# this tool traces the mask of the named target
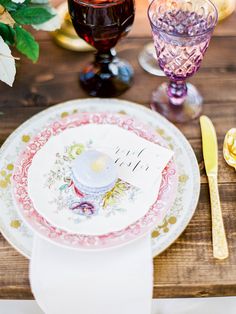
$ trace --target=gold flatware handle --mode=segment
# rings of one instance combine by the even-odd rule
[[[213,256],[218,259],[224,259],[228,257],[229,256],[228,247],[225,231],[222,215],[218,187],[217,176],[215,175],[213,176],[208,176],[209,187],[210,191],[211,206],[212,220],[212,228],[213,250]]]

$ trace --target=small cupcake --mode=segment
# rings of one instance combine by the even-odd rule
[[[72,179],[75,185],[82,193],[90,195],[99,195],[105,193],[113,188],[117,180],[117,168],[113,160],[107,155],[98,151],[94,150],[88,150],[79,155],[74,162],[72,168]]]

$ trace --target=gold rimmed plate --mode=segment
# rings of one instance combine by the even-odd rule
[[[178,188],[176,198],[173,206],[166,214],[162,222],[154,228],[152,235],[153,256],[155,256],[170,246],[185,229],[193,215],[198,201],[200,186],[200,179],[199,170],[195,155],[189,143],[177,128],[158,114],[144,107],[134,103],[113,99],[80,99],[66,102],[50,108],[38,114],[27,121],[14,132],[12,134],[3,145],[0,152],[0,158],[2,167],[0,170],[0,205],[2,209],[0,217],[0,227],[3,234],[14,247],[21,253],[29,258],[31,254],[33,239],[32,233],[19,217],[13,202],[11,194],[11,177],[17,157],[34,135],[38,133],[42,126],[62,117],[81,111],[95,112],[104,111],[126,114],[139,120],[155,129],[158,134],[167,142],[169,147],[175,151],[176,161],[178,169]]]

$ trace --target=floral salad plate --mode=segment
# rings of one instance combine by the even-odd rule
[[[143,172],[142,177],[149,189],[142,189],[119,178],[114,187],[102,196],[95,196],[84,195],[73,182],[71,171],[74,159],[84,150],[95,149],[102,149],[102,144],[108,149],[113,147],[116,151],[119,137],[124,143],[131,133],[134,135],[134,140],[139,137],[150,143],[154,143],[156,148],[167,155],[169,150],[163,148],[164,142],[157,133],[134,119],[127,116],[104,112],[102,113],[80,113],[54,121],[50,126],[46,127],[34,137],[23,151],[20,157],[16,162],[12,180],[12,194],[23,220],[37,233],[53,242],[67,247],[87,249],[98,249],[120,245],[133,240],[152,230],[156,224],[161,222],[164,215],[173,203],[176,192],[177,182],[177,172],[175,163],[171,152],[168,164],[160,174],[162,178],[160,186],[157,190],[148,185],[148,181],[155,170],[145,177]],[[136,161],[135,152],[139,147],[132,148],[132,143],[128,145],[129,156],[118,155],[122,159],[122,163]],[[158,170],[158,165],[149,164],[148,166]],[[141,156],[139,161],[144,162]],[[111,139],[109,134],[114,134]],[[117,149],[121,151],[121,146]],[[157,160],[161,162],[161,157]]]
[[[141,235],[152,227],[152,234],[153,256],[157,255],[173,243],[186,227],[195,210],[199,195],[200,179],[197,161],[191,147],[180,131],[169,122],[158,114],[142,106],[130,102],[112,99],[84,99],[70,101],[50,108],[38,114],[27,121],[11,134],[1,148],[0,157],[2,167],[0,171],[0,203],[2,210],[0,218],[0,227],[3,234],[10,243],[20,252],[29,258],[32,250],[33,234],[32,229],[40,235],[55,243],[65,246],[77,248],[101,248],[114,245],[120,245]],[[54,223],[43,214],[36,211],[24,185],[20,185],[26,173],[27,165],[22,172],[20,179],[19,164],[19,157],[32,143],[31,152],[35,149],[33,140],[47,127],[60,120],[63,126],[73,121],[78,121],[78,115],[76,119],[72,118],[78,113],[87,112],[89,117],[111,117],[118,116],[126,129],[131,122],[131,127],[138,134],[151,141],[155,141],[161,145],[166,145],[175,152],[175,161],[171,160],[163,173],[161,187],[155,201],[146,213],[141,213],[126,225],[120,225],[119,229],[109,230],[104,234],[98,232],[94,234],[78,233]],[[124,182],[118,181],[115,187],[117,193],[106,195],[103,200],[103,205],[105,205],[104,216],[111,217],[118,215],[123,215],[114,204],[114,195],[119,198],[126,198],[126,202],[135,195],[137,191],[131,188]],[[76,191],[67,177],[63,177],[63,182],[54,183],[55,177],[50,170],[45,177],[45,185],[59,188],[59,194],[66,194],[66,199],[72,197]],[[86,145],[91,145],[91,143],[76,143],[72,141],[68,146],[64,154],[57,155],[53,164],[62,162],[66,166]],[[73,224],[80,225],[80,219],[73,212],[72,219]],[[171,195],[176,197],[171,207]],[[139,125],[137,121],[141,121],[147,128]],[[25,160],[30,161],[29,155]],[[11,197],[16,194],[20,197]],[[82,219],[88,218],[81,215]],[[14,180],[11,178],[14,172]],[[107,116],[102,115],[106,112]],[[175,193],[177,183],[177,192]],[[14,193],[12,193],[14,184]]]

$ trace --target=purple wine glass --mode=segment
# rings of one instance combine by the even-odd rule
[[[215,26],[218,18],[217,10],[210,0],[181,0],[177,1],[169,0],[153,0],[148,9],[148,14],[152,30],[159,66],[170,80],[169,84],[164,83],[152,94],[151,108],[160,113],[173,122],[186,122],[199,116],[202,109],[202,98],[196,88],[191,84],[186,84],[186,79],[196,73],[199,68],[204,55],[208,47]]]

